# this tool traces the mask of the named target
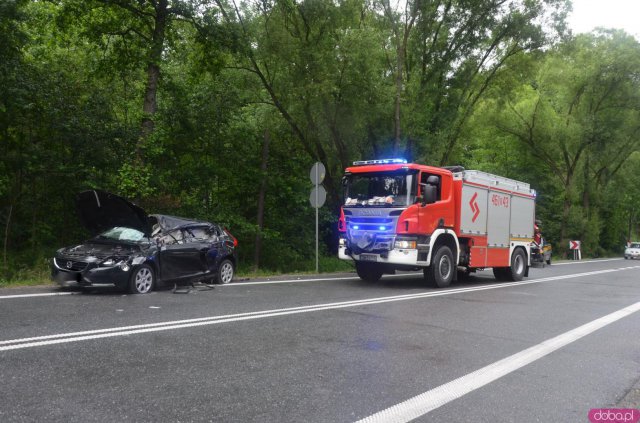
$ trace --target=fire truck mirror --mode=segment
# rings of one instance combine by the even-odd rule
[[[429,184],[425,184],[421,183],[420,185],[423,193],[422,198],[421,205],[423,206],[437,202],[437,186]]]
[[[437,193],[438,187],[434,185],[427,185],[427,190],[425,191],[427,204],[431,204],[436,202],[437,200]]]

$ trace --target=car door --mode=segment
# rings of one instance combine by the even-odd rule
[[[204,273],[206,269],[204,261],[204,258],[208,249],[206,244],[204,245],[191,237],[182,228],[172,231],[169,242],[160,247],[160,272],[162,280],[181,280],[195,278]]]
[[[189,232],[195,241],[199,242],[201,246],[203,265],[206,273],[214,273],[217,269],[217,265],[220,259],[221,249],[223,241],[220,230],[214,225],[203,227],[191,228]]]

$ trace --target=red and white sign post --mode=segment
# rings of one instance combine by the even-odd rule
[[[576,260],[581,260],[581,249],[580,251],[581,245],[581,241],[577,241],[571,240],[569,243],[569,247],[573,252],[573,259]]]

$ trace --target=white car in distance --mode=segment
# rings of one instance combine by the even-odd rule
[[[624,257],[626,259],[635,259],[640,258],[640,242],[633,242],[629,244],[625,250]]]

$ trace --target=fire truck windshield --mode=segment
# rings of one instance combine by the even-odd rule
[[[345,191],[345,206],[359,207],[368,206],[383,206],[390,207],[405,206],[415,203],[416,182],[415,174],[405,172],[399,173],[392,173],[386,172],[382,173],[352,174],[346,178]]]

